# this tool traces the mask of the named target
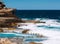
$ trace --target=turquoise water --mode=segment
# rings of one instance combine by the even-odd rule
[[[53,29],[60,29],[60,27],[56,27],[50,26],[36,26],[40,28],[43,27],[41,28]]]
[[[16,35],[14,34],[2,34],[1,32],[0,37],[3,38],[8,37],[8,38],[12,37],[16,37]]]
[[[37,38],[39,39],[35,38],[31,38],[27,39],[24,41],[29,42],[33,41],[38,42],[46,40],[46,39]]]
[[[2,38],[9,37],[7,38],[14,37],[21,37],[26,38],[35,36],[36,35],[26,34],[18,33],[20,34],[16,33],[0,33],[0,37]]]

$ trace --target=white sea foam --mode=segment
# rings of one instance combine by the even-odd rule
[[[40,41],[44,44],[60,44],[60,23],[58,22],[56,21],[58,20],[52,19],[38,19],[40,18],[34,20],[38,20],[46,22],[47,23],[35,23],[37,24],[29,23],[21,23],[26,25],[24,25],[19,27],[20,28],[26,29],[30,29],[29,33],[31,34],[35,33],[34,34],[36,33],[37,34],[43,35],[48,37],[48,39],[44,41]],[[21,34],[9,33],[5,33],[8,34],[12,34],[19,35]],[[39,26],[39,27],[38,28],[38,26]],[[4,34],[4,33],[3,32],[3,34]]]
[[[43,19],[41,20],[40,18],[40,21],[43,21],[47,23],[39,23],[35,24],[31,23],[26,23],[27,26],[22,26],[18,28],[30,29],[29,33],[33,33],[31,34],[35,33],[43,35],[48,37],[49,38],[45,41],[42,41],[43,44],[60,44],[60,23],[58,22],[54,19]],[[37,27],[40,26],[42,27]],[[50,28],[46,28],[49,27],[50,27]],[[39,20],[39,19],[38,18],[38,20]],[[53,28],[51,28],[51,27],[52,27]]]

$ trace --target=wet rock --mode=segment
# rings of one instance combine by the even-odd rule
[[[31,42],[28,44],[43,44],[41,43]]]
[[[25,34],[29,31],[28,28],[27,30],[23,30],[22,33]]]

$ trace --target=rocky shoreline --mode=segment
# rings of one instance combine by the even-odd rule
[[[45,36],[41,35],[37,34],[39,35],[36,34],[31,34],[27,33],[31,30],[29,29],[21,29],[19,28],[18,30],[18,27],[23,26],[25,26],[20,23],[34,23],[32,24],[39,23],[44,23],[46,22],[32,20],[23,20],[20,18],[19,18],[16,16],[15,15],[14,11],[17,9],[8,8],[4,7],[7,5],[3,4],[3,2],[0,2],[0,40],[0,44],[43,44],[41,43],[37,43],[33,41],[29,42],[30,43],[25,43],[23,39],[26,39],[27,37],[23,38],[15,37],[11,38],[5,37],[7,38],[3,38],[3,36],[1,39],[1,35],[2,37],[1,33],[3,34],[4,33],[13,33],[20,34],[21,32],[22,35],[19,35],[22,36],[23,35],[24,37],[24,35],[27,36],[29,37],[28,38],[32,38],[32,37],[36,38],[43,38]],[[29,35],[33,35],[34,36],[29,36]],[[39,40],[37,39],[39,41],[41,40],[39,39]],[[8,35],[10,34],[6,34]],[[27,25],[26,24],[26,26],[27,26]],[[35,37],[35,36],[36,36],[37,37]]]
[[[38,43],[32,42],[28,43],[24,43],[22,38],[0,38],[0,44],[41,44],[43,43]]]

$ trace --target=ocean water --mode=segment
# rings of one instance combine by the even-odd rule
[[[8,34],[10,33],[0,33],[0,38],[7,38],[8,37],[9,38],[16,37],[16,35],[12,33]]]
[[[52,19],[45,20],[44,18],[42,21],[45,21],[46,22],[45,24],[44,23],[36,23],[36,24],[33,24],[33,23],[22,23],[24,25],[24,24],[28,26],[22,26],[18,28],[29,29],[30,31],[29,31],[29,34],[39,34],[47,37],[47,40],[44,40],[40,42],[44,44],[60,44],[60,23],[59,22],[56,22],[56,20],[55,19],[53,20]],[[40,21],[41,21],[41,20]]]
[[[60,10],[17,10],[15,11],[17,17],[21,18],[22,20],[37,20],[37,21],[42,21],[47,23],[37,23],[35,24],[35,23],[22,23],[23,24],[23,26],[21,26],[17,28],[29,29],[30,31],[28,32],[29,34],[39,34],[47,37],[47,40],[44,40],[40,42],[44,44],[60,44]],[[9,35],[9,36],[15,36],[20,34],[15,34],[13,35],[13,34]],[[6,36],[4,34],[2,34],[3,36]],[[0,36],[1,36],[1,33],[0,33]],[[24,36],[24,35],[21,35],[21,36]],[[24,24],[26,24],[24,25]],[[26,25],[26,26],[25,26]],[[7,35],[8,36],[8,35]],[[26,36],[26,35],[25,36]]]
[[[48,39],[44,41],[41,41],[41,43],[46,44],[60,44],[60,10],[17,10],[16,13],[17,17],[22,18],[24,20],[37,20],[47,22],[45,23],[35,23],[37,24],[31,23],[23,23],[21,24],[26,24],[28,26],[22,26],[18,28],[30,29],[29,33],[32,34],[38,34],[43,35],[47,37],[48,37]]]
[[[16,10],[15,13],[17,17],[22,18],[28,18],[32,19],[37,18],[45,18],[56,19],[60,19],[60,10]]]

